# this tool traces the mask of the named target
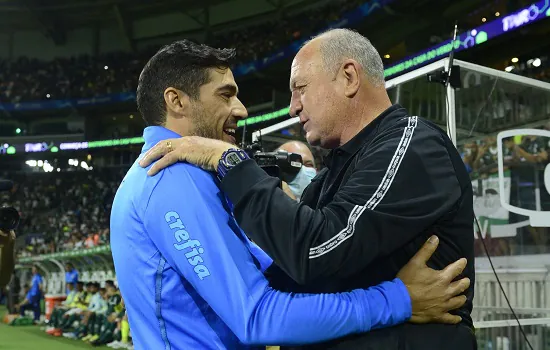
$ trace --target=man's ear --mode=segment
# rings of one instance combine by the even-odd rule
[[[167,112],[175,117],[182,117],[188,114],[190,106],[190,99],[188,95],[182,91],[178,89],[172,87],[168,87],[164,92],[164,100],[167,108]]]
[[[347,97],[352,97],[356,95],[360,87],[361,81],[360,77],[361,71],[359,65],[356,61],[351,59],[346,59],[343,63],[341,67],[341,74],[343,75],[345,84],[344,92]]]

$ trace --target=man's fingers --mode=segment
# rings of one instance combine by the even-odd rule
[[[460,294],[461,294],[469,287],[471,282],[469,278],[464,278],[462,279],[454,282],[449,286],[449,290],[452,294],[454,296]]]
[[[149,166],[150,164],[162,156],[162,152],[158,149],[162,148],[162,146],[158,144],[152,148],[144,154],[143,158],[139,161],[140,166],[145,167]]]
[[[152,148],[148,151],[147,151],[142,159],[139,163],[141,167],[146,167],[158,159],[164,156],[174,150],[176,146],[175,144],[177,139],[166,140],[160,141]]]
[[[467,299],[468,298],[464,295],[460,295],[450,299],[444,305],[445,311],[448,311],[455,310],[461,307],[466,303]]]
[[[466,266],[467,262],[466,258],[462,258],[448,266],[442,271],[442,275],[447,282],[454,280],[457,277],[461,274]]]
[[[410,261],[414,261],[419,264],[426,265],[427,262],[431,257],[437,248],[439,243],[439,240],[437,236],[433,235],[428,239],[420,249],[413,257]]]
[[[460,316],[449,314],[451,313],[447,313],[443,315],[439,320],[440,323],[453,324],[457,324],[461,322],[462,318]]]
[[[156,162],[149,170],[147,174],[150,176],[152,176],[156,174],[161,170],[177,162],[178,158],[175,152],[172,152],[167,154]]]

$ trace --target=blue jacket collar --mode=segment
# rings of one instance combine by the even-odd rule
[[[145,142],[141,152],[145,152],[154,146],[160,141],[169,139],[174,138],[179,138],[182,136],[175,132],[161,126],[149,126],[144,129],[143,136]]]

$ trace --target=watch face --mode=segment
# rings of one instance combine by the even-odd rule
[[[234,166],[239,163],[241,162],[241,158],[235,153],[233,152],[231,152],[227,154],[225,158],[225,163],[229,166]]]

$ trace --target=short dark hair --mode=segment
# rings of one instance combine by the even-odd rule
[[[219,67],[229,68],[235,57],[235,49],[218,49],[186,40],[180,40],[163,47],[150,59],[143,69],[140,75],[137,90],[137,103],[138,109],[147,125],[163,125],[165,121],[166,106],[164,99],[164,91],[169,87],[173,87],[184,92],[191,98],[195,100],[199,98],[199,87],[209,82],[209,76],[208,69]]]
[[[113,280],[106,280],[105,282],[105,286],[108,287],[108,286],[115,287],[115,284]]]

